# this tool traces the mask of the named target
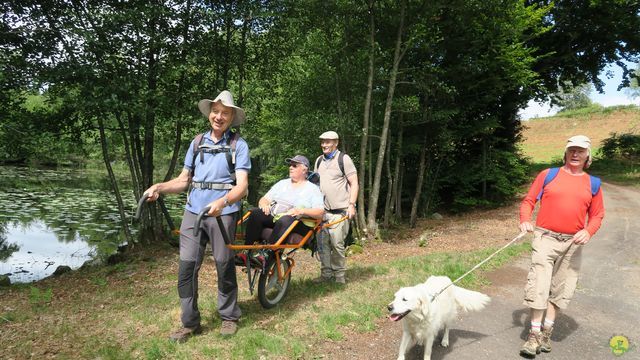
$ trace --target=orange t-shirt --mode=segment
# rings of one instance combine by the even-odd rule
[[[586,172],[575,176],[562,168],[560,170],[555,178],[545,186],[536,220],[536,225],[552,231],[567,234],[573,234],[585,228],[592,237],[600,227],[604,214],[604,208],[602,191],[601,187],[594,197],[591,193],[591,178]],[[530,221],[537,201],[536,199],[542,188],[549,168],[538,174],[521,204],[520,209],[520,223]]]

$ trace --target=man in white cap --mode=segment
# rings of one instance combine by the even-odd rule
[[[581,261],[582,247],[587,243],[600,227],[604,214],[603,197],[599,179],[584,172],[592,162],[590,139],[582,134],[568,139],[565,149],[563,167],[544,170],[536,177],[520,207],[520,231],[533,232],[531,264],[525,288],[524,304],[531,309],[531,329],[527,339],[520,352],[524,355],[534,356],[538,353],[551,351],[551,334],[558,311],[566,308],[575,291]],[[532,213],[538,200],[540,204],[535,227],[531,222]]]
[[[233,251],[226,247],[215,217],[220,216],[228,235],[233,238],[241,200],[246,195],[248,188],[248,174],[251,168],[248,145],[237,133],[230,130],[232,126],[238,126],[244,122],[246,117],[243,109],[234,105],[232,94],[225,89],[213,100],[205,99],[200,101],[198,105],[200,112],[208,119],[211,130],[197,136],[191,143],[185,157],[183,170],[177,177],[169,181],[155,184],[145,191],[149,201],[156,201],[160,194],[177,193],[190,189],[180,230],[180,256],[178,280],[178,290],[181,306],[181,317],[182,327],[170,335],[170,340],[182,342],[201,332],[201,317],[198,308],[198,273],[203,260],[206,245],[210,240],[216,264],[218,289],[217,306],[222,322],[220,333],[224,335],[234,335],[237,329],[237,322],[241,314],[237,301],[238,290]],[[202,220],[200,238],[195,238],[193,229],[197,215],[206,206],[210,206],[209,217]]]
[[[330,223],[335,222],[346,215],[350,219],[356,215],[356,203],[359,189],[356,168],[351,158],[338,150],[339,136],[335,131],[327,131],[320,135],[320,144],[323,154],[316,159],[314,171],[320,175],[320,189],[324,195],[325,211],[325,222]],[[334,278],[336,283],[345,284],[346,261],[345,252],[345,239],[348,234],[350,225],[349,221],[343,221],[323,230],[319,238],[319,253],[321,261],[321,272],[320,277],[314,280],[316,283],[329,281]]]

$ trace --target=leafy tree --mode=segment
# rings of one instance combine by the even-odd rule
[[[589,97],[592,91],[592,84],[584,84],[577,86],[573,86],[569,83],[567,83],[556,96],[557,96],[557,104],[561,107],[561,111],[566,111],[586,108],[594,104]]]
[[[640,86],[639,82],[640,74],[640,64],[638,64],[633,74],[634,77],[630,80],[629,86],[625,89],[626,94],[632,99],[639,99],[640,97]]]

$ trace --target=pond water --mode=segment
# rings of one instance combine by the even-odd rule
[[[12,283],[22,283],[36,281],[51,275],[58,266],[64,265],[76,269],[89,260],[99,257],[105,257],[115,252],[119,246],[126,241],[120,222],[116,201],[106,177],[99,173],[92,173],[75,169],[47,170],[20,167],[0,166],[0,275],[8,275]],[[119,182],[125,204],[127,218],[130,219],[135,210],[136,202],[131,192],[124,189],[123,183]],[[167,204],[172,215],[180,213],[180,198],[168,198]],[[134,238],[137,231],[134,225],[130,227]]]

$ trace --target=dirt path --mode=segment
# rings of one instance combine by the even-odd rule
[[[630,340],[631,350],[619,358],[626,359],[639,359],[640,325],[640,223],[640,192],[606,183],[603,187],[605,198],[606,216],[602,228],[584,250],[581,277],[575,297],[568,309],[558,317],[553,338],[553,349],[551,353],[538,355],[538,359],[566,359],[597,360],[618,358],[610,352],[609,339],[615,335],[624,335]],[[522,305],[522,293],[529,260],[525,257],[488,275],[493,284],[481,290],[492,297],[492,304],[482,312],[463,315],[450,332],[450,347],[445,349],[435,344],[432,355],[433,360],[448,359],[519,359],[518,351],[524,340],[527,330],[524,326],[530,321],[527,308]],[[377,332],[352,336],[346,341],[323,344],[323,347],[333,349],[327,357],[334,359],[396,359],[401,335],[401,325],[380,319]],[[406,359],[422,359],[422,349],[413,347]]]

